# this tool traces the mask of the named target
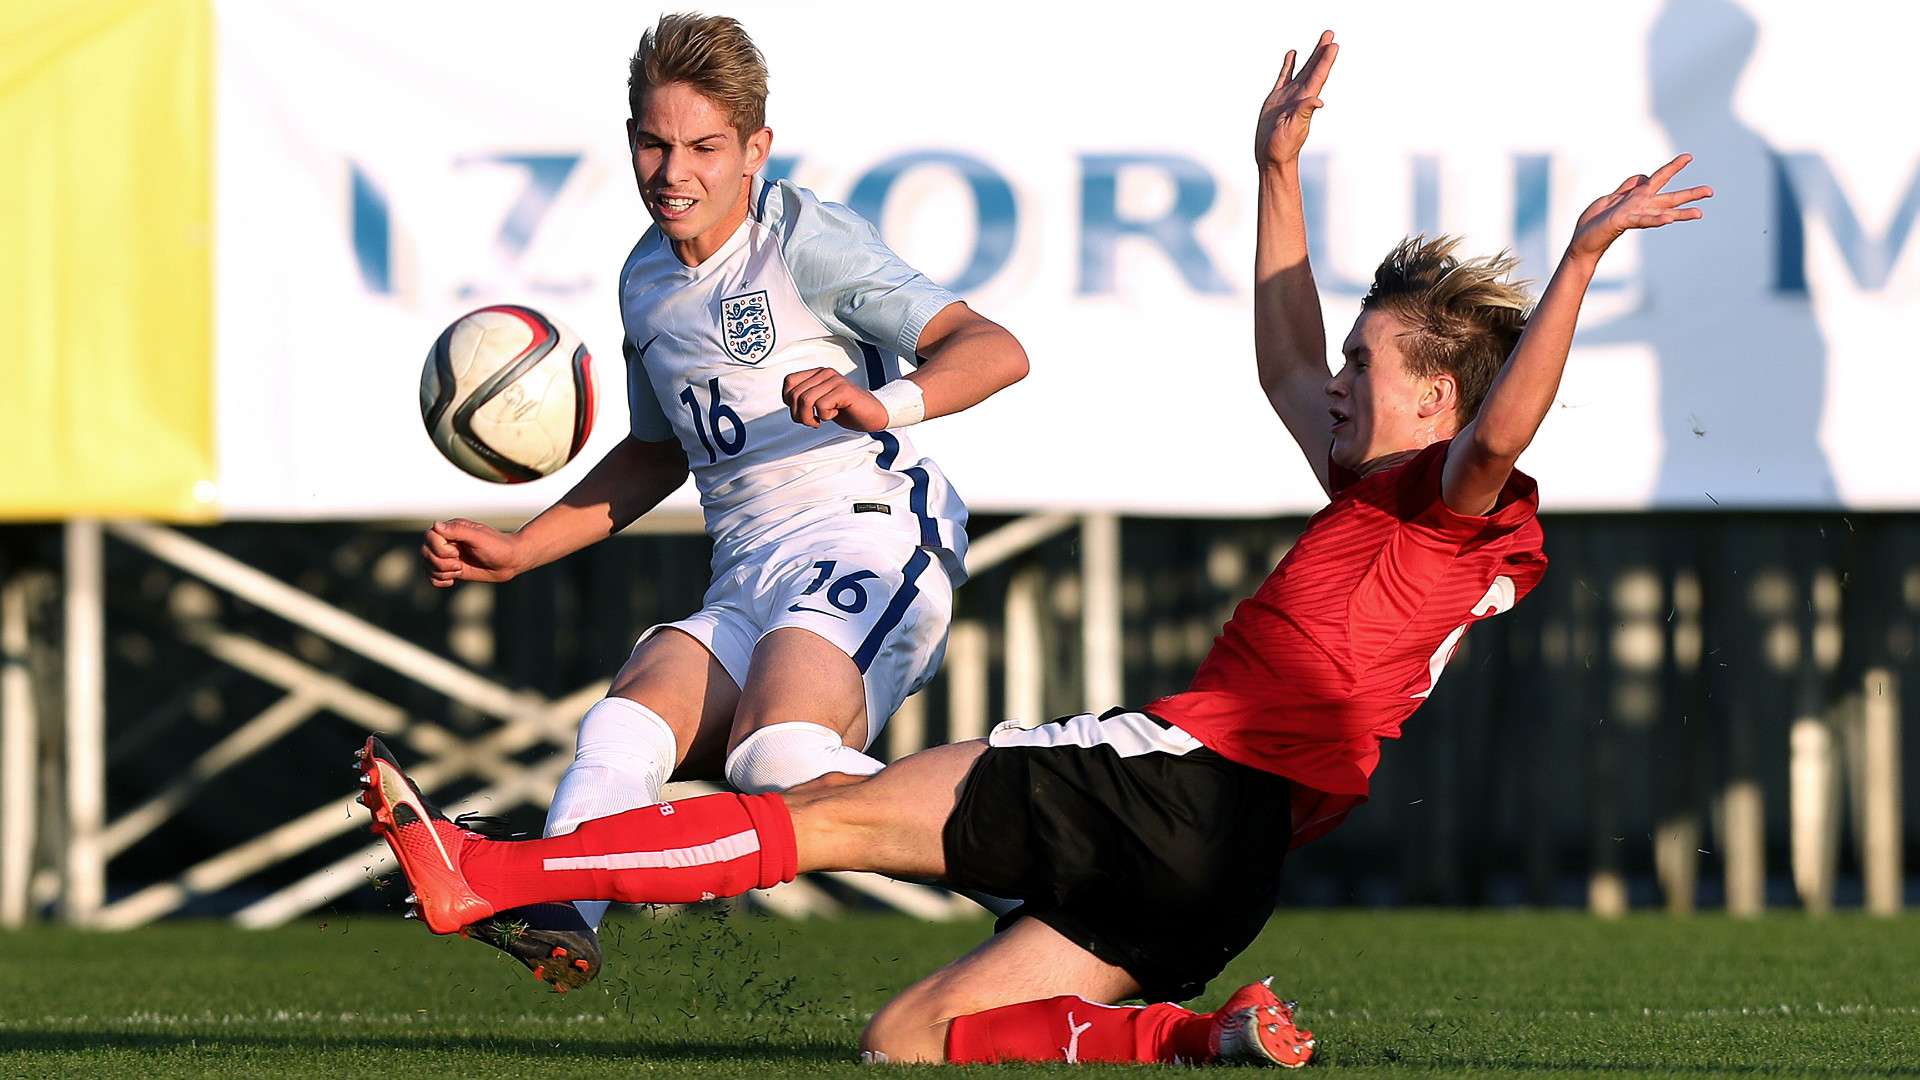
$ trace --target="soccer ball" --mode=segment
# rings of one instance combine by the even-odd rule
[[[579,452],[590,434],[595,406],[589,352],[574,332],[530,307],[498,304],[477,310],[456,319],[436,340],[424,365],[420,395],[422,415],[432,443],[455,465],[484,480],[509,484],[534,480],[558,470]]]

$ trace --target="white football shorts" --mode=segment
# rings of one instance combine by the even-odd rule
[[[840,648],[854,661],[865,682],[868,747],[903,701],[931,680],[943,659],[954,592],[938,555],[903,536],[872,530],[805,534],[774,544],[719,576],[704,596],[702,609],[684,619],[651,627],[638,639],[642,643],[666,626],[692,635],[713,654],[738,686],[746,686],[754,650],[760,639],[778,628],[797,627],[809,630]]]

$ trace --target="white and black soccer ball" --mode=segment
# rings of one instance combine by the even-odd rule
[[[427,357],[421,381],[420,402],[426,429],[435,446],[453,463],[473,475],[492,482],[515,483],[538,479],[566,465],[580,450],[590,434],[595,408],[589,352],[575,333],[543,313],[521,305],[497,305],[476,310],[454,321],[437,339]]]

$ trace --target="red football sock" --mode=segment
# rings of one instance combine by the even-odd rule
[[[947,1062],[955,1064],[1031,1061],[1171,1063],[1204,1063],[1212,1057],[1209,1028],[1212,1017],[1166,1003],[1143,1006],[1102,1005],[1074,995],[1022,1002],[952,1019],[946,1039]]]
[[[797,850],[792,820],[783,800],[777,794],[749,795],[722,793],[640,808],[582,823],[574,832],[539,840],[506,842],[472,841],[462,850],[461,869],[470,887],[499,910],[543,902],[596,899],[634,903],[685,903],[730,896],[792,880],[797,872]]]

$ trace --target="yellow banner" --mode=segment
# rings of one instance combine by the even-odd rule
[[[203,521],[215,515],[212,323],[212,110],[213,24],[209,0],[82,0],[0,6],[0,145],[7,147],[8,167],[0,172],[0,322],[7,374],[0,398],[0,519],[47,519],[100,515]]]

